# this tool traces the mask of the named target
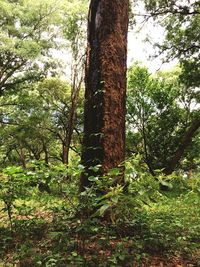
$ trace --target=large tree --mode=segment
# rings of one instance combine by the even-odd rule
[[[58,24],[58,14],[59,6],[55,7],[54,2],[45,0],[43,1],[39,0],[31,1],[30,0],[18,1],[1,0],[0,3],[0,96],[4,94],[7,91],[13,91],[20,84],[37,80],[43,78],[45,74],[49,73],[55,70],[55,60],[52,67],[52,62],[50,50],[57,45],[56,39]]]
[[[165,30],[165,35],[164,42],[156,44],[160,51],[160,52],[164,52],[165,57],[167,54],[167,60],[170,61],[175,58],[179,59],[183,70],[181,77],[183,82],[188,86],[199,86],[200,82],[199,78],[200,66],[200,57],[199,53],[200,45],[200,0],[181,0],[183,1],[173,0],[164,1],[162,0],[144,0],[145,6],[148,13],[146,16],[148,18],[153,17],[155,21],[159,23]]]
[[[200,81],[200,55],[199,51],[200,45],[199,31],[200,11],[200,0],[166,0],[168,1],[160,0],[143,0],[146,11],[144,11],[139,15],[144,17],[146,20],[153,19],[150,23],[154,22],[163,27],[164,31],[163,38],[160,38],[156,44],[155,42],[155,51],[157,51],[157,55],[162,55],[164,61],[169,62],[176,58],[179,62],[181,67],[181,71],[179,77],[179,82],[181,83],[182,91],[186,91],[191,92],[189,100],[193,106],[193,115],[189,125],[185,124],[185,128],[180,139],[176,150],[174,151],[173,156],[165,169],[165,173],[169,174],[172,172],[183,157],[185,152],[190,146],[192,141],[199,132],[200,126],[199,99],[200,95],[199,91]],[[185,105],[186,115],[188,107]],[[185,121],[187,122],[187,117],[185,117]],[[135,0],[134,3],[140,2]]]
[[[84,125],[84,133],[82,161],[85,167],[86,175],[82,175],[81,180],[81,191],[89,184],[88,175],[92,175],[91,167],[100,164],[100,174],[106,174],[108,170],[119,166],[123,162],[125,153],[125,108],[126,86],[126,69],[127,47],[128,16],[129,0],[91,0],[88,19],[88,40],[87,55],[85,83],[86,87],[85,96]],[[123,174],[117,182],[123,182]]]
[[[77,118],[77,110],[79,102],[79,95],[82,85],[84,67],[86,35],[87,7],[88,0],[62,0],[55,5],[55,0],[29,0],[17,1],[0,0],[0,110],[0,122],[2,139],[0,142],[8,158],[13,152],[14,147],[13,143],[18,144],[18,139],[20,139],[20,146],[25,158],[27,152],[31,151],[35,158],[38,159],[45,154],[46,162],[48,162],[48,156],[52,158],[52,154],[48,155],[53,150],[48,148],[49,141],[54,137],[54,141],[53,151],[58,150],[55,144],[55,140],[62,144],[62,161],[67,165],[69,160],[70,148],[72,141],[75,125]],[[67,64],[60,59],[63,52],[67,55],[68,60]],[[66,70],[67,83],[61,82],[60,78]],[[20,138],[16,132],[18,128],[21,131]],[[4,145],[11,140],[12,146]],[[8,138],[11,130],[13,138]],[[27,102],[27,94],[30,98]],[[58,158],[57,153],[53,153]]]
[[[187,167],[196,166],[193,163],[199,159],[198,143],[200,122],[199,117],[199,109],[194,107],[197,102],[196,95],[194,90],[186,88],[179,81],[178,77],[181,69],[177,67],[170,71],[160,72],[156,76],[151,75],[146,68],[136,64],[129,69],[128,82],[127,107],[127,151],[128,155],[135,153],[140,153],[147,164],[151,173],[154,175],[156,174],[155,170],[161,169],[166,175],[171,174],[174,170]],[[189,163],[186,167],[185,162]]]

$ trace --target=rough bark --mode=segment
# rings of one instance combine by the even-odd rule
[[[88,21],[88,40],[85,83],[86,88],[85,95],[84,118],[84,131],[83,146],[82,161],[86,171],[89,175],[93,174],[89,168],[101,163],[101,174],[105,174],[109,169],[117,167],[123,162],[125,155],[125,108],[126,86],[126,69],[127,47],[128,15],[128,0],[92,0],[90,5]],[[84,187],[90,185],[86,175],[82,175],[80,188],[84,191]]]
[[[190,144],[193,138],[197,131],[200,127],[200,118],[197,118],[192,124],[188,130],[186,132],[181,141],[179,146],[170,162],[166,168],[165,168],[164,172],[166,175],[170,175],[175,169],[178,163],[182,157],[185,151],[185,150]]]

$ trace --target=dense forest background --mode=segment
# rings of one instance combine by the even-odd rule
[[[132,62],[127,71],[125,160],[120,165],[110,169],[104,175],[100,172],[101,166],[97,164],[88,167],[90,174],[86,177],[91,185],[80,191],[80,179],[85,171],[81,158],[84,140],[84,111],[85,71],[89,1],[21,0],[0,0],[0,201],[0,266],[7,266],[199,266],[200,262],[200,195],[200,89],[200,53],[200,0],[189,1],[159,0],[129,1],[129,22],[130,36],[134,29],[141,29],[149,23],[163,29],[163,38],[153,44],[152,57],[160,58],[161,62],[170,62],[176,60],[177,64],[169,70],[159,70],[153,74],[143,62]],[[116,183],[122,172],[125,172],[123,183]],[[152,42],[151,33],[145,39],[146,44]]]

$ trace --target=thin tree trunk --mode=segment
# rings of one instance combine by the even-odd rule
[[[69,156],[70,146],[73,134],[75,121],[76,117],[77,106],[79,94],[81,88],[82,80],[82,76],[79,81],[76,80],[76,71],[75,71],[73,79],[71,101],[71,106],[69,114],[68,121],[67,125],[66,130],[65,142],[63,146],[63,153],[66,153],[64,154],[63,155],[63,163],[67,165],[68,165],[69,161]],[[78,84],[76,83],[78,82]]]
[[[147,140],[145,128],[144,116],[144,112],[143,111],[142,118],[142,129],[141,129],[143,140],[144,151],[146,164],[147,164],[149,171],[152,175],[152,176],[156,176],[155,175],[154,171],[151,165],[151,163],[149,159],[148,151],[147,146]]]
[[[128,15],[128,0],[92,0],[90,5],[88,23],[88,40],[85,83],[86,87],[85,95],[84,118],[84,132],[83,145],[82,162],[85,167],[86,172],[90,175],[94,175],[89,167],[101,164],[101,174],[106,174],[108,170],[119,166],[124,161],[125,155],[125,108],[126,86],[126,69],[127,47]],[[83,174],[80,183],[80,190],[84,190],[85,187],[89,185],[88,176]],[[123,183],[123,174],[117,182]]]
[[[69,149],[66,144],[67,143],[63,143],[62,146],[62,160],[63,164],[68,165],[69,150]]]
[[[44,159],[46,164],[48,165],[49,163],[49,155],[47,147],[44,141],[45,140],[42,140],[44,155],[45,155],[45,159]]]
[[[185,151],[185,150],[190,144],[194,135],[195,135],[197,131],[200,127],[200,118],[197,118],[192,124],[191,126],[186,132],[180,143],[180,144],[173,157],[168,165],[165,169],[164,172],[166,175],[170,175],[175,169],[177,165],[182,157]]]
[[[26,169],[26,164],[25,155],[23,150],[24,149],[20,147],[18,152],[17,148],[16,151],[18,153],[20,160],[20,162],[23,168]]]

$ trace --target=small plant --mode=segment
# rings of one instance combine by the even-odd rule
[[[7,212],[8,217],[10,224],[11,231],[13,231],[13,220],[12,216],[13,212],[13,208],[15,207],[15,200],[19,198],[23,198],[26,197],[28,191],[27,190],[27,185],[26,176],[22,168],[13,166],[14,167],[9,167],[5,168],[1,174],[0,193],[0,199],[4,204],[4,208],[1,210]]]

